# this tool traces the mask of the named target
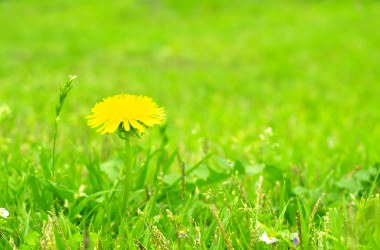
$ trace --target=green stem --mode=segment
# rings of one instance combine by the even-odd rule
[[[123,209],[126,209],[128,205],[128,201],[131,185],[130,187],[131,179],[131,173],[133,162],[133,154],[132,149],[131,140],[129,136],[126,136],[124,140],[125,140],[126,156],[126,160],[123,172],[124,183],[123,198]]]
[[[55,181],[55,163],[56,147],[56,143],[58,131],[58,125],[60,117],[60,113],[62,109],[65,100],[70,90],[72,89],[73,85],[73,80],[77,77],[75,76],[69,76],[69,77],[68,81],[64,84],[60,91],[59,98],[58,102],[56,106],[56,113],[54,125],[53,136],[52,148],[51,165],[48,169],[49,173],[48,172],[50,178],[54,183]]]
[[[52,159],[50,169],[50,177],[53,182],[55,182],[55,163],[56,145],[56,141],[58,132],[58,128],[59,114],[56,116],[53,133],[52,152]]]

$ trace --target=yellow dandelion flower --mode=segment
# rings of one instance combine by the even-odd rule
[[[165,113],[164,109],[153,102],[151,98],[139,95],[123,94],[119,94],[114,96],[106,98],[101,102],[97,103],[92,109],[92,114],[87,116],[88,124],[90,127],[97,128],[97,132],[102,133],[100,134],[112,133],[119,129],[121,129],[127,132],[132,130],[136,130],[141,133],[145,132],[145,127],[151,127],[155,125],[162,124],[165,119]]]

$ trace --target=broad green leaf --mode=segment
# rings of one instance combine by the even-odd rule
[[[360,191],[362,188],[362,186],[359,181],[355,179],[350,179],[345,177],[343,178],[342,178],[338,181],[335,183],[338,187],[349,190],[349,191],[353,193],[356,192]]]
[[[163,182],[168,185],[172,185],[181,178],[181,174],[175,173],[171,174],[168,174],[163,177]]]
[[[265,169],[266,165],[262,163],[258,164],[252,165],[248,165],[248,164],[244,166],[245,168],[245,173],[250,176],[259,174],[260,173]]]
[[[369,182],[374,175],[376,174],[376,170],[374,168],[370,168],[368,169],[363,169],[356,172],[353,177],[358,180],[366,182]]]
[[[210,173],[209,169],[208,168],[205,164],[201,164],[198,168],[193,171],[193,175],[200,179],[205,180],[209,177]]]
[[[105,162],[101,164],[100,165],[100,170],[105,173],[110,180],[113,181],[117,179],[119,175],[120,169],[123,163],[120,160],[116,159],[112,159],[110,160]]]

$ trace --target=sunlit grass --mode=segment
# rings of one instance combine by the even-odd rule
[[[312,248],[331,249],[374,248],[380,244],[379,158],[380,118],[378,94],[380,90],[378,68],[380,57],[377,52],[380,39],[380,6],[375,2],[358,3],[328,2],[305,3],[290,1],[286,3],[241,1],[235,4],[224,1],[185,4],[174,1],[115,1],[106,5],[101,1],[64,1],[57,3],[42,1],[32,4],[22,1],[1,1],[0,6],[0,21],[4,27],[0,44],[0,170],[3,177],[0,181],[0,206],[10,212],[7,218],[0,217],[1,248],[10,249],[14,246],[21,249],[145,249],[263,249]],[[128,155],[121,140],[111,134],[101,137],[86,125],[86,118],[95,102],[118,93],[127,93],[150,96],[167,112],[167,125],[150,129],[133,148],[134,158],[129,181],[131,190],[127,208],[123,210],[120,172]],[[79,75],[59,114],[59,125],[54,130],[57,97],[62,84],[70,73]],[[54,179],[49,172],[54,157]],[[266,244],[274,238],[280,240],[275,244]],[[293,245],[296,232],[299,238],[297,245]]]

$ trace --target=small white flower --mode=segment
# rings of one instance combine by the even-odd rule
[[[88,195],[84,192],[85,188],[85,185],[80,185],[78,193],[76,193],[74,194],[74,198],[77,199],[81,197],[85,197]]]
[[[292,233],[290,236],[291,240],[293,244],[293,246],[297,246],[300,242],[300,240],[297,231],[296,233]]]
[[[184,232],[186,231],[180,230],[178,233],[178,238],[181,239],[188,237],[186,236],[188,235]]]
[[[274,135],[273,131],[271,127],[269,127],[265,129],[259,136],[262,141],[270,140],[268,139]]]
[[[271,127],[269,127],[265,129],[264,132],[268,137],[274,136],[272,135],[274,134],[273,131]]]
[[[4,208],[0,208],[0,216],[4,218],[7,218],[9,216],[9,212]]]
[[[265,232],[260,236],[259,240],[265,242],[267,244],[272,244],[279,241],[280,240],[274,237],[268,236],[266,232]]]

